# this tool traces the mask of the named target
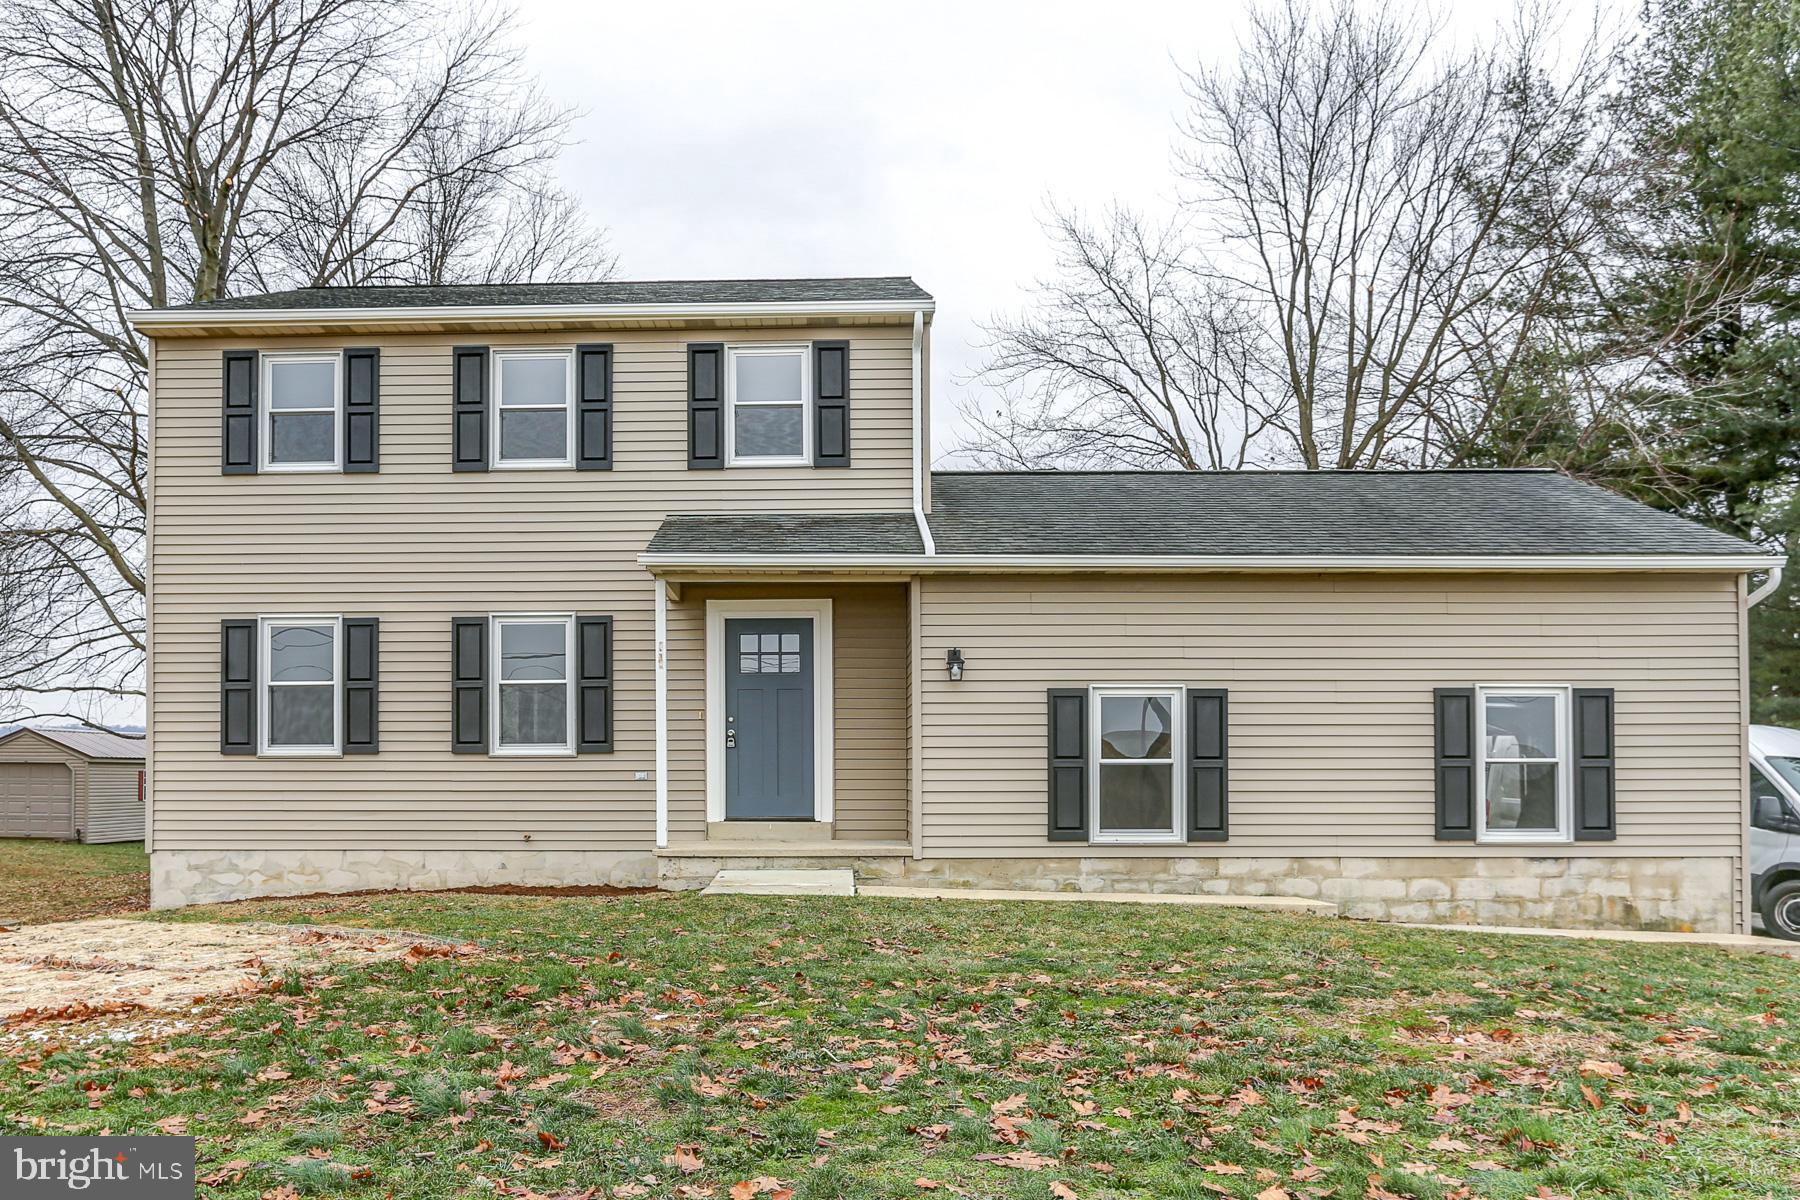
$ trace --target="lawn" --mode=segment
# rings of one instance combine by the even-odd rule
[[[1277,914],[1104,905],[702,897],[691,895],[611,899],[449,895],[377,896],[225,906],[162,919],[278,920],[421,931],[461,941],[322,979],[271,978],[265,991],[197,1008],[174,1027],[125,1016],[84,1024],[19,1027],[0,1035],[0,1133],[169,1130],[198,1135],[204,1195],[239,1197],[775,1197],[1263,1197],[1730,1197],[1800,1195],[1800,962],[1696,948],[1473,936]]]
[[[0,926],[42,923],[145,909],[148,905],[148,861],[141,842],[92,845],[36,839],[0,839]]]

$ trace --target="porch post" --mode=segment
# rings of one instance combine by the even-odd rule
[[[655,762],[656,846],[660,849],[668,846],[668,748],[667,584],[660,577],[652,576],[655,595],[655,646],[654,651],[655,673]]]

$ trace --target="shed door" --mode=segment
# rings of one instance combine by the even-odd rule
[[[74,835],[72,794],[73,778],[69,766],[52,763],[0,763],[0,836],[72,839]]]

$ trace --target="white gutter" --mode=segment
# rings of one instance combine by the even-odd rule
[[[1785,560],[1776,560],[1769,568],[1769,575],[1765,582],[1746,597],[1745,609],[1754,607],[1778,589],[1783,579],[1785,564]]]
[[[923,366],[924,308],[914,310],[911,356],[911,410],[913,453],[912,472],[912,490],[913,512],[926,557],[936,555],[935,543],[923,506],[924,474],[924,459],[929,453],[929,446],[921,444],[921,433],[923,429],[924,396]]]
[[[1426,572],[1467,571],[1752,571],[1778,568],[1783,558],[1753,555],[1710,555],[1409,556],[1387,555],[1339,556],[1058,555],[952,554],[666,554],[643,553],[637,561],[651,570],[782,569],[849,569],[1007,571],[1403,571]]]
[[[855,300],[851,301],[782,301],[748,302],[479,305],[449,305],[340,308],[275,308],[149,309],[127,311],[126,318],[136,329],[155,329],[242,324],[298,324],[310,326],[385,321],[402,322],[453,321],[526,321],[695,317],[838,316],[896,314],[913,311],[917,323],[922,313],[935,311],[934,301]]]

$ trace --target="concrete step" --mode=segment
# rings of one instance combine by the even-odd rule
[[[733,895],[832,896],[846,897],[856,895],[854,872],[847,868],[834,869],[731,869],[719,871],[708,886],[702,890],[702,895]]]
[[[707,836],[709,841],[736,843],[762,841],[791,842],[829,841],[832,837],[832,828],[829,823],[813,821],[733,821],[707,823]]]

